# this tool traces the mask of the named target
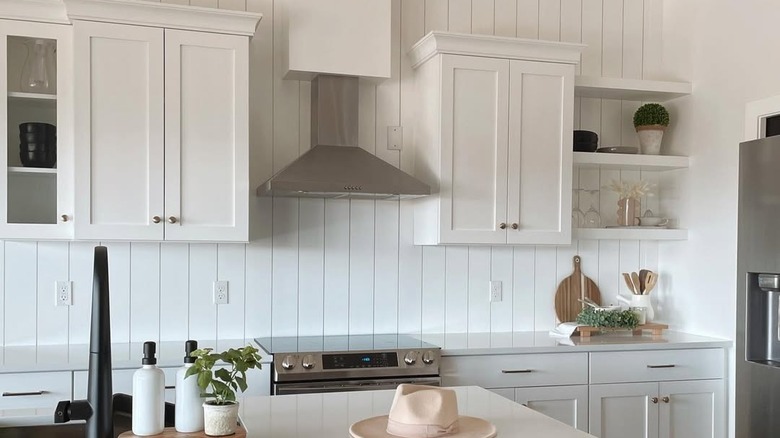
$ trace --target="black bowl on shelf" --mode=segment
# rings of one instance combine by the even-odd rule
[[[595,132],[583,130],[575,130],[573,136],[573,150],[577,152],[595,152],[598,147],[598,136]]]
[[[47,168],[53,168],[56,164],[56,126],[47,123],[35,122],[27,122],[19,125],[20,135],[20,158],[22,165],[26,167]]]

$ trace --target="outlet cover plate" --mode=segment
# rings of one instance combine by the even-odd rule
[[[72,282],[68,281],[55,281],[55,306],[72,306]]]
[[[502,287],[502,281],[490,281],[490,302],[501,302],[503,298]]]
[[[388,126],[387,137],[387,150],[402,150],[403,146],[403,127],[399,126]]]
[[[215,305],[225,304],[229,304],[229,298],[228,281],[215,281],[213,285],[213,291],[214,295],[213,299]]]

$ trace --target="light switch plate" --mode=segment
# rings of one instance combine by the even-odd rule
[[[229,298],[228,281],[215,281],[213,285],[213,291],[214,295],[213,299],[215,305],[225,304],[229,304]]]
[[[402,150],[403,146],[403,127],[399,126],[388,126],[387,139],[387,149],[392,150]]]
[[[68,281],[55,281],[55,306],[72,306],[72,282]]]
[[[502,301],[503,297],[502,288],[502,281],[490,281],[490,302],[498,302]]]

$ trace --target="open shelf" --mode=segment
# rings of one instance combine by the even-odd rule
[[[44,174],[57,175],[57,168],[45,168],[23,167],[8,167],[8,174]]]
[[[649,155],[635,154],[623,154],[588,152],[574,152],[573,157],[574,167],[589,168],[631,170],[654,170],[659,171],[689,168],[689,158],[682,156]]]
[[[687,240],[688,236],[688,230],[684,229],[674,229],[652,228],[643,229],[599,228],[575,228],[573,231],[573,238],[585,240],[662,240]]]
[[[686,82],[678,82],[615,78],[584,76],[576,76],[575,81],[575,96],[591,98],[599,98],[621,100],[661,102],[691,94],[692,90],[691,84]]]
[[[43,100],[56,101],[57,98],[56,94],[29,93],[26,92],[8,92],[9,99],[26,100]]]

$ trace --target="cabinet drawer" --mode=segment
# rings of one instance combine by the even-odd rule
[[[132,395],[132,380],[136,369],[115,369],[112,373],[112,388],[114,393],[122,393]],[[88,371],[76,371],[74,374],[74,400],[85,399],[87,396]],[[175,400],[175,378],[178,368],[161,368],[165,375],[165,386],[166,384],[165,397],[166,401],[173,403]]]
[[[690,350],[633,351],[629,352],[603,352],[591,353],[590,360],[590,383],[609,383],[682,380],[697,379],[719,379],[724,377],[725,358],[723,349],[698,349]]]
[[[587,353],[559,353],[554,354],[536,354],[442,357],[441,366],[442,382],[444,386],[476,385],[487,388],[587,384]]]
[[[7,374],[0,375],[0,409],[51,408],[53,413],[56,406],[59,401],[71,399],[72,391],[71,372],[51,372],[49,373],[29,373]]]

